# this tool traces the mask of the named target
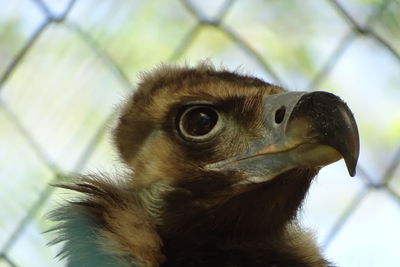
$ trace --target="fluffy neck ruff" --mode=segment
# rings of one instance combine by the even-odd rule
[[[116,183],[105,177],[91,176],[87,177],[81,177],[79,182],[71,185],[59,185],[57,186],[82,193],[85,197],[71,203],[53,212],[50,217],[59,224],[53,230],[58,232],[58,238],[51,243],[64,242],[64,246],[59,256],[66,259],[68,266],[144,266],[155,267],[160,265],[166,259],[161,251],[162,242],[156,231],[155,224],[151,217],[142,206],[138,194],[129,191],[126,184]]]
[[[189,266],[223,266],[235,263],[239,266],[257,266],[252,263],[259,260],[263,264],[271,264],[277,266],[330,266],[321,256],[312,239],[292,222],[316,172],[297,170],[283,175],[267,183],[225,201],[221,204],[210,208],[197,205],[198,199],[192,199],[188,191],[161,185],[155,185],[139,192],[130,192],[125,184],[117,184],[103,177],[85,177],[79,182],[73,185],[61,185],[61,187],[84,193],[86,198],[71,203],[55,212],[52,217],[60,223],[55,230],[59,232],[59,237],[55,242],[65,241],[64,249],[59,255],[66,258],[69,266],[82,266],[86,264],[101,266]]]
[[[190,192],[196,189],[187,188],[170,192],[164,196],[164,208],[160,216],[163,220],[159,228],[164,238],[171,239],[193,240],[197,243],[204,239],[217,238],[231,242],[236,240],[238,243],[259,242],[266,239],[277,238],[282,234],[286,226],[291,223],[301,205],[310,186],[312,179],[316,174],[318,170],[310,170],[296,169],[284,173],[270,181],[260,184],[249,184],[239,193],[234,190],[230,193],[221,194],[213,192],[209,194],[198,196]],[[210,199],[213,204],[207,205]]]

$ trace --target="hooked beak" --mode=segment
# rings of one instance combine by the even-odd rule
[[[355,176],[359,151],[359,137],[356,123],[351,111],[341,99],[333,94],[319,91],[313,93],[299,92],[290,92],[268,96],[263,99],[264,110],[263,131],[262,138],[251,143],[248,151],[228,159],[207,165],[206,168],[219,171],[239,171],[245,174],[250,182],[262,182],[267,181],[284,172],[296,168],[320,168],[344,158],[350,176]]]

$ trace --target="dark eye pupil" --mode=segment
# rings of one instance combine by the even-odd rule
[[[186,133],[192,136],[201,136],[206,134],[212,130],[216,124],[218,120],[218,115],[213,109],[209,108],[202,107],[200,108],[195,108],[187,112],[182,119],[182,126]]]

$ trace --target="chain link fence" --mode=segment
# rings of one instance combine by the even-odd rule
[[[0,84],[0,126],[2,133],[0,161],[0,199],[4,207],[0,213],[0,266],[38,266],[63,264],[52,259],[55,251],[42,245],[52,237],[39,235],[51,224],[43,216],[63,194],[48,185],[66,179],[93,167],[106,165],[115,160],[108,143],[107,132],[115,116],[113,107],[126,92],[134,88],[138,71],[149,68],[161,61],[173,62],[208,57],[223,61],[230,66],[251,66],[251,70],[267,80],[295,89],[312,90],[335,84],[334,80],[344,76],[345,88],[361,86],[387,74],[400,77],[400,1],[247,1],[240,0],[210,1],[126,1],[80,1],[22,0],[18,1],[3,1],[0,22]],[[364,98],[362,91],[344,92],[352,109],[351,98],[361,98],[359,110],[356,103],[355,115],[360,124],[360,134],[364,145],[356,179],[351,181],[343,171],[339,172],[351,186],[344,185],[328,192],[331,203],[340,203],[338,208],[328,209],[329,215],[322,214],[330,219],[319,242],[328,250],[361,206],[367,205],[371,216],[355,223],[361,225],[380,214],[367,198],[379,191],[383,206],[394,205],[397,210],[390,210],[387,220],[400,221],[400,96],[400,81],[395,79],[389,84],[364,93],[373,95]],[[363,231],[364,239],[377,235],[376,246],[388,246],[373,229],[389,228],[394,237],[399,237],[399,229],[381,223],[378,227]],[[357,46],[359,42],[366,42],[376,53],[361,53]],[[374,71],[358,76],[358,65]],[[313,192],[321,189],[316,183],[310,197],[315,203],[320,202]],[[387,259],[395,266],[400,266],[399,256]],[[348,72],[349,60],[362,60],[356,67],[350,67]],[[311,212],[325,206],[319,203],[319,208],[305,206]],[[371,121],[378,117],[380,121],[375,127]],[[357,84],[353,82],[348,76],[357,76]],[[383,82],[379,79],[370,82],[375,85]],[[340,179],[333,179],[332,183],[343,183]],[[335,260],[335,250],[329,255]],[[354,246],[353,251],[362,249]],[[298,43],[292,47],[289,42]],[[343,91],[334,91],[340,95]],[[314,49],[320,52],[309,52]]]

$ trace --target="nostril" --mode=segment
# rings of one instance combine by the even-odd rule
[[[275,121],[278,125],[279,124],[283,121],[285,114],[285,108],[286,107],[282,106],[276,111],[275,116]]]

